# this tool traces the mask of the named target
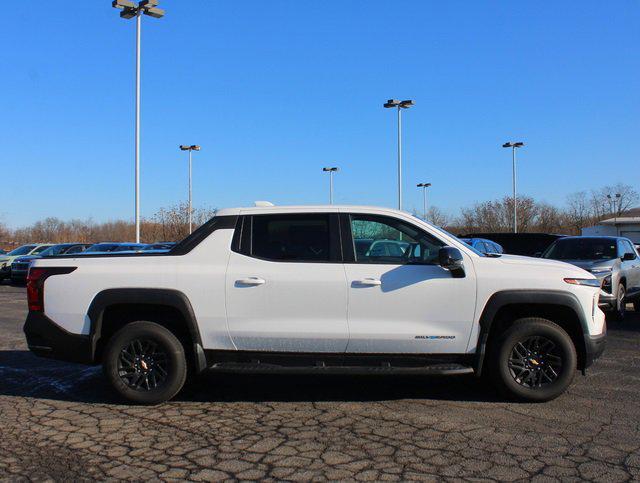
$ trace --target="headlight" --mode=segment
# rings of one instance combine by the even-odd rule
[[[600,288],[601,284],[601,282],[597,279],[588,279],[568,278],[564,278],[564,282],[575,285],[590,286],[588,287]]]

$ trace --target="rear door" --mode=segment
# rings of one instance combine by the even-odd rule
[[[465,278],[453,278],[450,272],[438,265],[438,251],[445,243],[408,222],[387,216],[356,214],[343,214],[341,228],[348,241],[343,248],[349,293],[348,318],[350,337],[347,352],[372,353],[465,353],[475,312],[476,280],[473,265],[468,255],[464,254],[466,273]],[[365,251],[356,249],[362,239],[371,242]]]
[[[348,340],[347,315],[347,293],[345,271],[342,263],[337,213],[312,213],[308,214],[283,214],[247,215],[242,218],[240,231],[235,235],[226,275],[227,320],[230,335],[237,349],[251,351],[313,352],[345,352]]]

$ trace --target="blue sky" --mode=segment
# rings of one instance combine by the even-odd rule
[[[640,7],[635,0],[542,2],[330,1],[282,1],[164,0],[165,19],[143,18],[142,97],[142,216],[186,199],[187,156],[178,150],[179,143],[202,144],[202,151],[194,156],[194,204],[211,207],[238,206],[265,199],[280,204],[327,202],[328,181],[321,166],[336,165],[342,169],[336,178],[336,202],[396,206],[395,116],[381,105],[388,97],[415,99],[416,106],[404,114],[405,209],[422,206],[416,182],[432,181],[431,202],[452,214],[467,205],[511,193],[510,154],[499,146],[511,138],[527,143],[519,156],[519,191],[551,203],[562,204],[568,193],[623,181],[640,189],[640,54]],[[121,20],[108,0],[76,3],[14,2],[10,14],[0,18],[0,110],[1,220],[16,228],[44,217],[109,219],[133,217],[133,122],[134,22]]]

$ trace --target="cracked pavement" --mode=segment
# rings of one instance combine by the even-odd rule
[[[27,351],[21,329],[26,313],[25,288],[0,285],[0,479],[23,480],[153,479],[228,480],[449,480],[476,479],[553,481],[557,480],[624,481],[640,479],[640,314],[631,313],[624,323],[610,324],[607,351],[585,376],[577,375],[571,390],[553,402],[539,404],[520,404],[501,401],[491,388],[470,376],[442,377],[392,377],[204,375],[191,383],[174,401],[154,408],[123,405],[113,398],[99,369],[37,358]]]

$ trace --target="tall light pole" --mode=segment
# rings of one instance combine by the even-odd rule
[[[616,193],[614,198],[609,193],[607,196],[608,200],[609,198],[610,205],[613,204],[614,220],[614,224],[616,231],[616,235],[618,234],[617,219],[618,212],[621,195],[620,193]]]
[[[407,109],[411,107],[416,103],[412,100],[402,100],[390,99],[384,104],[384,108],[397,108],[397,146],[398,168],[398,209],[402,211],[402,120],[401,113],[402,109]]]
[[[516,150],[524,146],[524,142],[507,142],[502,145],[503,148],[512,148],[512,174],[513,196],[513,213],[514,233],[517,233],[517,189],[516,182],[517,184],[516,165]]]
[[[417,184],[417,188],[422,188],[423,192],[423,217],[426,222],[427,220],[427,190],[431,185],[431,183],[421,183]]]
[[[115,8],[121,9],[120,17],[126,19],[136,18],[136,56],[135,95],[135,204],[136,243],[140,243],[140,164],[139,160],[140,148],[140,73],[141,31],[141,15],[147,15],[156,18],[160,18],[164,16],[164,9],[157,8],[158,0],[141,0],[138,4],[128,0],[113,0],[112,5]]]
[[[322,172],[328,172],[329,174],[330,184],[329,199],[331,206],[333,203],[333,191],[334,193],[333,184],[333,174],[338,171],[339,171],[339,167],[324,167]]]
[[[193,233],[192,232],[192,169],[192,151],[200,151],[201,147],[198,145],[180,145],[180,149],[183,151],[188,151],[189,155],[188,160],[189,181],[188,188],[188,212],[189,234]]]

